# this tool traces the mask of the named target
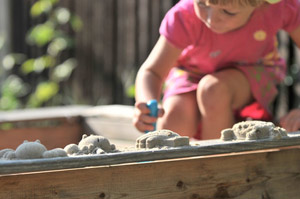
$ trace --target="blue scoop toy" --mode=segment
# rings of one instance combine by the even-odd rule
[[[157,100],[153,99],[154,100],[151,100],[147,102],[147,106],[150,110],[150,114],[149,115],[153,117],[157,117],[158,115],[158,105]],[[156,123],[151,124],[154,126],[154,130],[156,130]],[[145,133],[147,133],[150,131],[145,131]]]

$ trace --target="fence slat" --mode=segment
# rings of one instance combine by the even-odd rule
[[[158,31],[159,25],[164,14],[169,9],[166,5],[172,6],[171,0],[97,0],[83,1],[77,0],[73,2],[74,12],[82,18],[84,26],[83,30],[75,35],[77,44],[76,55],[79,65],[73,74],[72,83],[72,89],[76,96],[79,100],[93,105],[117,103],[120,104],[132,104],[133,100],[126,96],[126,91],[130,85],[134,84],[135,75],[138,69],[147,56],[154,45],[158,37]],[[163,1],[165,6],[160,5]],[[169,1],[169,4],[164,3]]]

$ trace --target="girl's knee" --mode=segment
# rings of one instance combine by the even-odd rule
[[[194,118],[198,111],[197,108],[196,96],[195,93],[191,93],[193,92],[189,93],[188,93],[172,97],[165,102],[164,105],[165,112],[164,116],[168,119],[172,120],[174,118],[181,118],[179,117],[186,118]]]
[[[199,103],[205,106],[211,107],[215,107],[219,105],[220,104],[225,105],[225,104],[229,105],[230,101],[231,103],[232,98],[229,86],[223,78],[216,75],[210,74],[208,74],[201,79],[198,85],[197,92],[197,97],[198,103]]]
[[[179,133],[183,135],[187,135],[196,131],[199,120],[199,118],[200,114],[197,106],[196,97],[195,93],[187,93],[185,94],[171,97],[165,101],[163,105],[165,110],[165,113],[163,117],[159,119],[158,126],[159,128],[164,129],[169,129]]]

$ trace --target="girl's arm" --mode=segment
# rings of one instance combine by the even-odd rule
[[[136,101],[141,101],[146,102],[152,99],[156,99],[159,100],[163,83],[169,72],[171,68],[175,66],[177,60],[182,50],[175,47],[171,44],[161,35],[157,42],[152,51],[146,60],[142,65],[138,72],[135,85],[136,87]]]
[[[166,39],[164,36],[160,36],[160,37],[150,54],[139,70],[136,78],[135,87],[136,88],[135,93],[136,104],[135,105],[135,111],[133,119],[133,123],[139,131],[153,130],[152,123],[156,122],[157,118],[151,117],[147,115],[151,112],[146,105],[147,101],[154,99],[159,100],[161,95],[163,83],[172,67],[174,67],[178,58],[181,54],[182,50],[175,47],[170,43]],[[158,113],[158,117],[161,117],[163,114],[163,109],[159,109]]]

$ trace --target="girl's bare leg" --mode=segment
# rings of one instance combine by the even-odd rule
[[[198,107],[196,99],[196,92],[191,92],[182,94],[169,97],[164,101],[163,105],[165,112],[164,116],[158,120],[157,125],[157,129],[168,129],[173,131],[183,136],[187,136],[192,137],[196,134],[200,116]]]
[[[197,91],[197,100],[201,115],[202,127],[201,135],[201,139],[216,139],[220,138],[220,131],[226,128],[231,128],[234,123],[235,123],[233,110],[240,108],[251,102],[252,96],[249,82],[242,72],[236,69],[227,69],[216,73],[207,75],[200,80]]]

